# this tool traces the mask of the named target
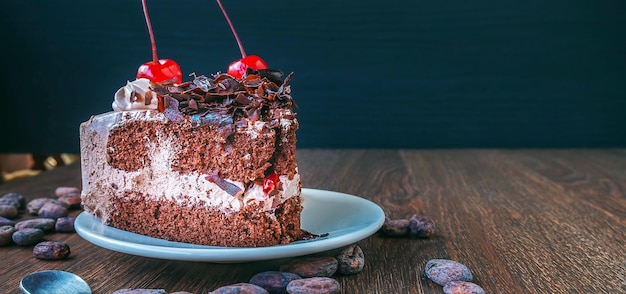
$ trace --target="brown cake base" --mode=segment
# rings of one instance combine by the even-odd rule
[[[304,233],[300,228],[300,213],[302,209],[300,197],[293,197],[278,206],[274,215],[260,211],[256,205],[248,206],[239,212],[229,215],[219,211],[209,210],[205,208],[179,206],[172,202],[154,201],[142,195],[128,195],[131,197],[112,199],[113,212],[107,224],[116,228],[152,237],[173,241],[215,246],[250,247],[260,247],[284,244],[303,239]]]

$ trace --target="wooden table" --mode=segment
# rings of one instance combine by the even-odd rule
[[[467,265],[473,273],[475,282],[483,287],[487,293],[626,293],[626,149],[597,150],[305,150],[297,152],[304,187],[323,189],[358,195],[376,202],[390,218],[405,218],[416,213],[429,215],[436,222],[436,235],[427,239],[392,238],[375,235],[359,242],[366,255],[366,267],[360,274],[337,277],[345,293],[442,293],[442,288],[425,277],[424,266],[428,260],[436,258],[452,259]],[[285,259],[239,264],[221,264],[153,259],[119,253],[95,246],[75,234],[49,234],[46,239],[63,241],[70,245],[73,254],[69,260],[49,262],[35,259],[32,255],[32,247],[0,246],[0,293],[19,293],[18,285],[21,278],[31,272],[47,269],[57,269],[73,272],[84,278],[96,293],[108,293],[121,288],[163,288],[169,292],[182,291],[205,293],[220,286],[246,281],[257,272],[276,269],[290,259]],[[80,166],[70,165],[29,178],[0,186],[0,193],[18,192],[29,198],[51,196],[56,186],[80,186]],[[334,252],[323,252],[315,256],[331,256]]]

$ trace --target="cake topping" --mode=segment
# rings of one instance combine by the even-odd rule
[[[241,53],[242,58],[233,62],[229,65],[227,73],[232,76],[238,79],[244,77],[246,73],[248,68],[255,70],[261,70],[268,69],[268,66],[266,62],[258,56],[252,55],[247,56],[244,49],[242,44],[230,19],[220,0],[216,0],[227,22],[228,23],[235,38]]]
[[[126,85],[117,91],[114,96],[114,100],[111,107],[116,111],[139,110],[157,109],[157,101],[155,93],[150,90],[150,80],[143,78],[141,78],[131,82],[129,80]]]
[[[192,125],[199,126],[208,124],[219,125],[229,125],[243,118],[253,121],[261,120],[266,121],[277,121],[282,118],[294,119],[295,115],[289,111],[274,111],[278,109],[289,110],[293,107],[297,107],[292,98],[289,82],[293,73],[287,76],[284,81],[279,80],[282,72],[274,70],[254,70],[248,69],[246,78],[240,79],[235,79],[231,76],[226,74],[216,74],[211,78],[204,76],[197,76],[193,74],[195,80],[181,84],[169,83],[152,83],[152,87],[160,101],[164,101],[166,109],[176,109],[170,105],[171,97],[178,102],[178,110],[181,114],[191,116]]]
[[[167,102],[168,107],[164,110],[164,115],[173,122],[175,123],[179,123],[180,122],[184,119],[183,116],[178,109],[179,107],[179,101],[171,97],[167,97],[168,101]]]
[[[233,127],[248,127],[248,121],[270,121],[269,127],[274,128],[280,126],[280,119],[294,119],[295,115],[290,109],[297,106],[291,96],[291,89],[289,83],[294,73],[290,73],[283,81],[281,71],[268,69],[262,70],[256,70],[248,69],[246,77],[241,79],[236,79],[227,74],[216,74],[210,78],[203,75],[198,76],[192,73],[194,80],[180,84],[173,81],[159,83],[151,82],[145,78],[130,81],[116,92],[112,106],[115,111],[144,110],[159,110],[171,121],[175,123],[181,122],[185,116],[190,116],[192,127],[199,127],[207,125],[218,126],[224,139],[234,132]],[[241,121],[244,117],[247,121]]]
[[[171,81],[181,83],[182,81],[182,73],[179,65],[174,61],[170,59],[158,59],[155,40],[147,8],[146,0],[142,0],[143,10],[150,38],[152,51],[152,60],[141,65],[138,70],[136,77],[149,79],[150,81],[157,82]]]

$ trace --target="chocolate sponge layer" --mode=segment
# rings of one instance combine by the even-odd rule
[[[194,128],[188,123],[181,124],[140,121],[133,121],[112,129],[108,139],[107,148],[107,160],[110,165],[116,168],[127,171],[134,171],[150,165],[151,158],[148,152],[151,144],[171,149],[171,170],[184,174],[194,171],[204,172],[209,171],[217,171],[221,177],[244,182],[249,182],[255,179],[263,178],[270,167],[278,173],[292,176],[296,166],[295,157],[295,132],[297,127],[291,128],[286,133],[281,133],[281,129],[272,129],[264,127],[257,133],[253,135],[243,132],[236,132],[225,140],[217,131],[207,126]]]
[[[300,213],[302,209],[300,197],[293,197],[280,205],[275,211],[275,218],[269,213],[261,211],[254,205],[248,206],[238,213],[230,215],[218,211],[197,207],[182,207],[168,201],[153,201],[144,195],[137,194],[125,199],[115,199],[112,204],[116,212],[110,216],[109,225],[124,230],[140,234],[167,240],[206,245],[219,246],[246,247],[259,247],[286,244],[303,238],[303,233],[300,227]]]

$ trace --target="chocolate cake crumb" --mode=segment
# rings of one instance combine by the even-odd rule
[[[300,229],[300,213],[302,209],[300,197],[294,197],[281,204],[279,209],[276,209],[276,219],[261,210],[256,205],[249,206],[239,213],[231,215],[220,212],[199,207],[182,207],[166,201],[154,201],[143,195],[136,194],[124,199],[117,198],[112,204],[116,213],[111,216],[109,223],[119,229],[172,241],[215,246],[250,247],[259,247],[290,243],[294,241],[301,240],[312,235]]]

